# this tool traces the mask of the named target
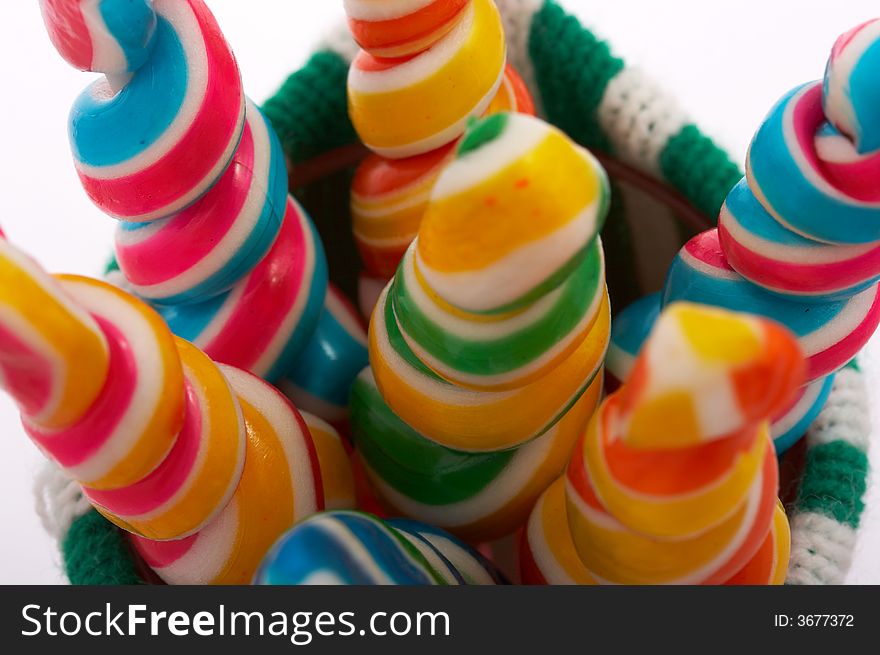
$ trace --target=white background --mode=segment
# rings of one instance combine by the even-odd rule
[[[774,101],[791,86],[822,76],[826,55],[837,35],[877,13],[877,1],[751,0],[723,3],[699,0],[562,0],[564,5],[612,42],[617,53],[660,80],[707,133],[711,134],[741,162],[753,130]],[[3,90],[0,99],[0,123],[5,131],[5,155],[0,158],[0,223],[11,240],[34,255],[49,271],[98,274],[110,248],[113,222],[89,204],[75,176],[67,144],[66,117],[71,101],[88,82],[88,76],[72,70],[57,56],[44,32],[36,0],[0,1],[0,56]],[[290,72],[301,65],[317,38],[342,17],[342,0],[208,0],[237,55],[248,94],[261,103]],[[19,428],[16,410],[6,397],[0,397],[0,531],[0,583],[55,583],[61,581],[56,548],[42,530],[33,509],[30,485],[42,458]],[[880,583],[880,486],[874,483],[867,502],[872,509],[865,514],[850,582]],[[874,339],[864,360],[873,405],[880,410],[880,339]],[[880,466],[880,438],[874,439],[874,468]]]

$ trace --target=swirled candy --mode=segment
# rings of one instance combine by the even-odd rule
[[[712,230],[696,236],[684,246],[671,266],[664,290],[664,303],[685,300],[723,307],[736,311],[745,311],[767,317],[784,325],[796,335],[808,362],[808,381],[815,381],[841,368],[857,354],[875,331],[880,320],[880,301],[877,284],[844,300],[824,303],[805,303],[778,297],[743,278],[729,264],[719,242],[718,231]]]
[[[276,380],[289,371],[300,352],[305,348],[319,320],[325,296],[328,276],[323,246],[308,215],[292,197],[288,197],[286,213],[277,238],[268,253],[250,273],[239,281],[230,291],[199,303],[156,306],[174,333],[196,344],[214,360],[250,371],[268,380]]]
[[[470,0],[394,0],[390,2],[377,2],[373,0],[345,0],[344,4],[351,33],[362,48],[377,57],[394,58],[416,54],[430,48],[453,29],[461,18]]]
[[[609,351],[606,361],[606,374],[614,390],[628,377],[643,344],[661,311],[661,294],[651,294],[633,303],[618,314],[613,323]],[[771,433],[777,453],[783,453],[805,434],[807,429],[824,406],[830,392],[834,376],[828,375],[802,387],[787,406],[771,417]]]
[[[366,329],[357,311],[345,297],[331,284],[328,288],[323,311],[311,339],[299,355],[294,366],[279,383],[279,387],[300,409],[309,411],[337,426],[344,426],[347,420],[349,396],[354,379],[368,363],[367,340]]]
[[[852,139],[859,154],[880,150],[880,103],[877,98],[876,81],[880,72],[880,50],[876,47],[880,36],[880,20],[875,19],[866,22],[841,35],[833,46],[826,70],[824,81],[823,106],[828,119],[839,131]]]
[[[828,244],[809,239],[784,227],[764,208],[749,188],[744,178],[728,195],[720,213],[718,230],[721,243],[729,263],[742,276],[770,292],[801,302],[824,302],[843,301],[876,284],[880,276],[880,244]]]
[[[463,452],[444,447],[424,437],[398,418],[382,399],[368,368],[358,378],[352,391],[352,415],[353,437],[368,476],[384,502],[396,512],[436,525],[472,542],[485,542],[508,534],[524,522],[538,495],[563,470],[575,441],[579,437],[598,403],[602,387],[601,375],[597,375],[587,391],[554,427],[542,436],[518,448],[488,453]]]
[[[153,303],[176,334],[197,345],[215,361],[233,365],[275,382],[287,373],[312,336],[323,306],[327,277],[325,254],[309,218],[288,194],[286,162],[278,138],[258,108],[243,96],[237,64],[204,0],[156,0],[143,6],[155,8],[155,36],[142,64],[130,75],[99,80],[78,100],[71,117],[71,133],[78,170],[86,190],[105,212],[123,220],[116,234],[116,258],[126,289]],[[144,2],[95,1],[79,7],[99,14],[117,37],[135,35],[141,28],[138,9]],[[79,23],[60,24],[66,14],[60,10],[43,12],[52,34],[77,32]],[[55,40],[64,55],[70,40]],[[65,12],[78,4],[69,0]]]
[[[157,17],[150,0],[134,0],[123,2],[116,0],[39,0],[48,32],[53,44],[66,61],[80,70],[116,75],[134,72],[144,64],[151,53],[156,33]]]
[[[367,157],[358,168],[352,183],[351,206],[354,236],[368,275],[387,279],[393,276],[404,253],[417,234],[434,185],[442,170],[454,157],[454,146],[450,144],[424,154],[402,159],[388,159],[374,154]]]
[[[241,137],[246,109],[237,64],[215,21],[201,0],[156,0],[152,3],[157,15],[155,41],[148,57],[121,89],[112,89],[108,78],[99,79],[77,100],[70,115],[70,132],[77,172],[88,195],[104,212],[123,220],[144,221],[166,217],[194,202],[213,185],[230,162]],[[121,3],[104,2],[109,12],[127,29],[131,16],[116,13]]]
[[[880,23],[875,20],[863,24],[841,36],[835,44],[822,82],[812,82],[793,89],[775,105],[754,137],[747,162],[747,173],[749,186],[763,206],[783,225],[806,237],[822,242],[845,244],[867,244],[880,241],[880,193],[875,182],[880,168],[880,130],[877,126],[880,109],[876,89],[880,75],[880,57],[877,46],[880,36]]]
[[[443,301],[460,310],[480,314],[503,313],[519,309],[560,285],[584,260],[604,222],[609,202],[608,181],[603,169],[588,152],[574,145],[562,132],[535,118],[519,114],[496,114],[475,124],[459,147],[455,163],[446,168],[432,191],[431,203],[424,218],[416,250],[416,264],[423,281]]]
[[[277,539],[298,521],[322,509],[324,505],[319,459],[308,429],[302,418],[283,396],[260,379],[237,369],[221,367],[240,403],[247,430],[247,454],[240,480],[231,499],[216,518],[200,531],[187,538],[170,541],[154,541],[136,536],[132,539],[135,549],[144,560],[168,584],[248,584],[266,552]]]
[[[456,158],[439,177],[419,233],[373,313],[369,359],[382,396],[396,415],[425,437],[456,450],[487,452],[517,446],[546,432],[576,402],[599,369],[608,344],[609,310],[601,245],[597,237],[607,211],[608,191],[605,174],[593,158],[555,129],[534,118],[516,114],[498,114],[474,124],[462,142]]]
[[[499,13],[492,0],[471,0],[451,31],[429,49],[416,55],[394,59],[382,59],[362,50],[353,61],[348,78],[349,113],[354,126],[366,146],[379,155],[391,158],[407,157],[431,151],[455,140],[463,133],[469,117],[483,115],[503,81],[506,51],[503,29]]]
[[[30,260],[0,238],[0,297],[6,309],[0,321],[0,381],[21,407],[25,430],[42,450],[82,485],[83,493],[101,514],[131,533],[137,550],[165,581],[176,583],[244,583],[250,580],[267,548],[294,522],[324,508],[326,496],[335,508],[354,505],[354,483],[346,450],[334,430],[311,416],[308,425],[281,392],[247,372],[214,363],[193,345],[173,336],[158,314],[141,301],[108,283],[72,276],[49,277]]]
[[[502,581],[499,573],[480,555],[450,535],[431,527],[413,522],[400,520],[385,522],[369,514],[337,511],[319,514],[302,522],[281,539],[267,555],[254,580],[256,584],[293,585],[424,585],[495,584]]]
[[[581,563],[596,581],[628,584],[689,583],[721,584],[733,578],[754,559],[772,530],[776,510],[777,470],[766,418],[784,407],[803,380],[804,362],[796,341],[786,330],[774,322],[717,309],[681,303],[668,307],[658,320],[625,385],[603,403],[574,452],[566,474],[565,498],[570,535]]]
[[[277,237],[287,206],[288,182],[283,150],[277,137],[258,108],[248,100],[246,124],[241,140],[229,166],[213,187],[192,206],[168,218],[146,223],[120,222],[116,235],[116,259],[133,292],[145,299],[166,305],[203,301],[225,292],[260,263]]]

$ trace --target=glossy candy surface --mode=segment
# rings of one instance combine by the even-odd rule
[[[574,453],[566,474],[565,496],[570,533],[578,556],[592,577],[601,582],[641,584],[674,583],[722,583],[734,576],[755,557],[771,530],[776,505],[777,469],[766,418],[785,406],[803,380],[804,363],[797,344],[787,331],[770,321],[696,305],[677,304],[665,309],[646,343],[625,386],[604,401]]]
[[[394,59],[379,58],[363,50],[353,60],[348,79],[349,113],[353,124],[365,145],[377,154],[391,158],[403,158],[428,152],[455,140],[464,132],[468,119],[485,112],[503,81],[506,51],[503,29],[499,13],[492,0],[470,0],[452,30],[430,48],[417,54]]]
[[[258,378],[240,370],[223,366],[222,370],[238,399],[247,429],[247,453],[240,481],[222,512],[201,531],[187,538],[170,541],[153,541],[134,535],[132,544],[145,562],[165,581],[171,584],[248,584],[266,552],[281,535],[298,521],[324,508],[324,491],[318,455],[309,430],[301,416],[279,392]]]
[[[724,253],[716,230],[711,230],[695,237],[684,246],[671,266],[666,282],[663,299],[666,304],[678,300],[697,302],[760,315],[777,321],[785,326],[797,336],[808,363],[807,380],[815,381],[836,371],[850,361],[868,341],[880,322],[880,301],[877,284],[845,300],[822,303],[805,303],[791,299],[780,298],[745,279],[731,267]]]
[[[343,430],[347,424],[349,396],[354,379],[368,363],[367,334],[363,320],[348,300],[331,284],[328,288],[323,311],[310,340],[298,357],[295,364],[278,385],[298,408],[311,412]]]
[[[459,149],[456,160],[441,173],[419,233],[373,314],[369,357],[378,388],[392,411],[423,436],[451,449],[486,452],[517,446],[546,432],[577,401],[599,369],[607,347],[610,315],[604,277],[604,259],[597,235],[607,211],[608,193],[606,175],[592,158],[551,127],[530,116],[500,114],[483,120],[471,129]]]
[[[370,514],[337,511],[318,514],[301,523],[282,538],[269,553],[254,580],[256,584],[293,585],[323,584],[346,585],[420,585],[495,584],[503,580],[487,561],[475,551],[450,535],[430,526],[403,520],[383,521]]]
[[[49,34],[53,44],[66,61],[80,70],[119,75],[133,72],[146,63],[154,44],[157,24],[157,16],[151,0],[40,0],[40,5]]]
[[[661,294],[652,294],[633,303],[617,315],[612,326],[611,343],[606,361],[606,374],[613,391],[629,376],[637,355],[661,311]],[[783,453],[805,434],[809,426],[824,406],[833,383],[834,376],[830,375],[802,387],[787,406],[771,417],[771,433],[777,453]]]
[[[210,188],[229,164],[241,138],[245,114],[245,103],[236,62],[215,21],[202,0],[154,0],[157,21],[155,41],[149,56],[120,89],[113,89],[109,78],[100,78],[79,97],[70,114],[70,132],[76,168],[87,194],[105,212],[122,220],[143,221],[166,217],[188,206]],[[130,19],[124,15],[115,16],[121,23]]]
[[[382,399],[369,370],[365,370],[356,380],[352,395],[352,414],[353,436],[367,475],[387,506],[404,515],[416,517],[471,541],[488,541],[508,534],[524,522],[539,494],[562,472],[573,447],[598,404],[602,387],[601,375],[597,375],[587,391],[556,425],[545,434],[518,448],[497,452],[477,453],[454,450],[437,444],[418,433],[396,416]]]
[[[326,258],[309,216],[287,193],[287,168],[280,142],[260,110],[243,95],[237,64],[204,0],[157,0],[145,6],[155,9],[155,33],[140,65],[130,75],[101,78],[80,97],[72,111],[70,132],[77,166],[87,192],[103,211],[122,220],[116,234],[116,258],[126,288],[154,304],[176,334],[194,343],[214,360],[239,367],[275,382],[288,372],[309,341],[320,317],[327,285]],[[46,26],[63,56],[83,45],[73,37],[83,30],[70,14],[75,8],[98,11],[114,33],[92,32],[102,39],[139,32],[141,1],[47,2],[44,14]]]

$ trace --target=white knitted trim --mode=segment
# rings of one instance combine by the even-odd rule
[[[851,564],[857,534],[852,528],[822,514],[811,512],[796,514],[791,520],[792,534],[791,558],[787,580],[787,584],[811,584],[831,585],[843,583]]]
[[[46,531],[58,541],[60,545],[75,519],[87,513],[91,507],[90,503],[83,495],[79,484],[65,476],[61,469],[51,462],[46,462],[34,481],[35,509]]]
[[[839,440],[844,441],[864,451],[868,451],[871,427],[868,397],[862,374],[850,368],[846,368],[837,373],[826,405],[808,430],[807,436],[809,448]]]
[[[529,54],[529,42],[534,15],[541,9],[546,0],[496,0],[504,25],[508,51],[508,61],[518,71],[531,92],[539,115],[543,115],[540,96],[537,85],[534,67]]]
[[[598,110],[598,118],[600,125],[613,144],[615,153],[623,160],[650,173],[660,173],[660,155],[670,139],[690,121],[675,100],[639,69],[623,68],[607,85]]]

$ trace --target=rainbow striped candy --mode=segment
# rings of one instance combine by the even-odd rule
[[[459,451],[439,445],[410,427],[394,414],[382,398],[370,370],[366,369],[356,380],[352,394],[352,415],[353,437],[368,476],[384,502],[397,512],[436,525],[472,542],[484,542],[509,534],[524,522],[537,497],[550,482],[562,472],[572,448],[598,404],[602,388],[601,374],[596,376],[588,389],[559,422],[542,436],[515,449],[481,453]]]
[[[433,46],[456,26],[470,0],[397,0],[378,2],[374,0],[344,0],[350,31],[359,45],[376,57],[394,58],[417,54]]]
[[[291,369],[298,355],[302,352],[318,323],[326,292],[328,275],[322,244],[308,215],[292,197],[288,197],[287,210],[277,238],[268,253],[257,266],[228,292],[197,304],[161,305],[157,307],[173,332],[197,345],[216,361],[247,370],[270,381],[278,379]]]
[[[40,0],[40,5],[51,41],[65,60],[80,70],[116,75],[134,72],[146,63],[155,42],[157,19],[152,0]]]
[[[503,579],[490,563],[468,546],[449,535],[429,526],[409,521],[397,520],[386,522],[366,513],[337,511],[319,514],[304,521],[282,538],[267,555],[254,580],[256,584],[283,585],[431,585],[492,584],[501,583]]]
[[[570,535],[580,561],[595,581],[626,584],[689,583],[719,584],[736,577],[755,559],[773,529],[778,473],[766,418],[784,407],[802,381],[805,365],[795,338],[773,321],[680,302],[667,308],[659,318],[624,387],[604,401],[576,449],[566,472],[565,499]]]
[[[298,521],[324,508],[322,480],[318,456],[308,428],[300,415],[280,393],[258,378],[238,369],[222,366],[221,370],[237,396],[247,429],[247,452],[240,480],[231,499],[220,514],[200,531],[187,538],[170,541],[155,541],[134,535],[131,542],[145,562],[165,581],[171,584],[248,584],[266,552],[278,538]]]
[[[604,170],[589,153],[573,144],[561,131],[535,118],[520,114],[496,114],[475,124],[459,147],[456,161],[445,169],[434,188],[415,249],[415,266],[424,283],[440,300],[460,311],[479,314],[507,313],[527,306],[562,284],[584,260],[604,222],[609,202],[609,186]]]
[[[354,481],[348,455],[336,431],[313,416],[306,423],[282,393],[248,372],[217,364],[193,345],[173,335],[157,313],[143,302],[108,283],[72,276],[50,277],[32,261],[0,238],[0,376],[0,382],[21,406],[26,431],[41,449],[82,485],[84,496],[108,519],[132,533],[136,549],[165,581],[177,583],[247,583],[269,546],[295,522],[325,507],[325,497],[333,508],[354,506]]]
[[[145,221],[166,217],[192,204],[214,184],[231,161],[241,137],[246,111],[237,64],[215,21],[201,0],[157,0],[153,3],[157,16],[155,43],[146,62],[137,69],[121,89],[113,89],[106,77],[97,81],[77,99],[70,116],[70,133],[76,167],[86,192],[104,212],[123,220]],[[118,21],[126,21],[127,15],[116,15]],[[117,2],[107,8],[116,10]]]
[[[368,363],[367,334],[361,319],[356,310],[337,288],[330,283],[327,290],[324,308],[316,328],[310,340],[298,357],[295,364],[279,384],[280,389],[291,399],[298,408],[310,411],[334,425],[344,427],[347,421],[349,396],[354,379]]]
[[[230,165],[213,187],[192,206],[168,218],[146,223],[120,222],[116,235],[116,259],[134,294],[154,302],[172,305],[205,300],[227,291],[262,260],[277,237],[287,205],[288,184],[284,153],[276,135],[258,108],[248,100],[244,133]]]
[[[353,60],[348,79],[349,113],[353,124],[365,145],[377,154],[391,158],[403,158],[431,151],[455,140],[464,132],[468,119],[485,113],[503,80],[506,52],[503,28],[499,13],[492,0],[471,0],[451,31],[429,49],[418,54],[395,59],[381,59],[363,50]]]
[[[880,301],[877,284],[843,301],[807,304],[779,297],[751,283],[730,267],[715,229],[693,237],[681,250],[670,268],[664,291],[664,304],[679,300],[687,300],[761,315],[779,322],[795,333],[808,362],[808,381],[814,381],[833,373],[847,363],[860,351],[880,323]]]
[[[661,311],[661,294],[648,295],[627,307],[617,315],[613,321],[609,351],[606,361],[606,375],[614,391],[629,376],[637,356]],[[808,427],[818,415],[828,398],[834,378],[833,373],[801,388],[788,406],[772,417],[771,433],[777,453],[783,453],[804,435]]]
[[[116,234],[116,258],[126,288],[153,303],[176,334],[196,344],[214,360],[242,368],[274,381],[286,374],[308,342],[319,320],[327,283],[326,256],[309,218],[287,192],[287,168],[280,142],[260,110],[243,96],[237,65],[211,13],[202,0],[155,0],[156,40],[143,65],[129,77],[100,80],[80,98],[73,110],[71,129],[77,165],[87,191],[104,211],[123,220]],[[137,15],[128,2],[101,2],[102,15],[121,30],[137,30]],[[56,23],[62,13],[45,12],[49,32],[70,27]]]

